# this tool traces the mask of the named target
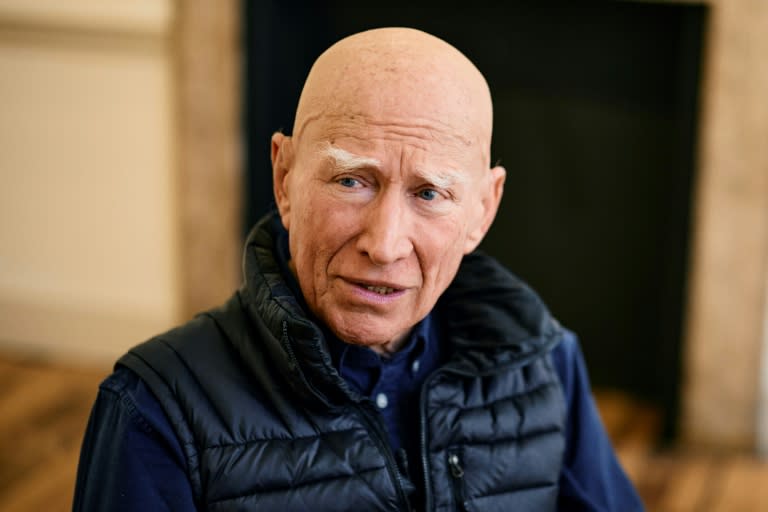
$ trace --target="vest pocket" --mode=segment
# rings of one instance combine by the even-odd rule
[[[452,487],[455,506],[457,510],[464,512],[467,510],[465,499],[465,483],[461,452],[457,449],[449,449],[447,453],[447,461]]]

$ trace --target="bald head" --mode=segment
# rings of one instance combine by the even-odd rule
[[[294,139],[300,139],[304,131],[314,122],[340,118],[362,123],[392,122],[408,124],[414,120],[437,133],[450,133],[454,143],[481,155],[484,165],[488,166],[492,124],[492,107],[490,94],[486,81],[473,63],[454,47],[440,39],[421,31],[405,28],[381,28],[358,33],[341,40],[324,52],[314,64],[305,83],[297,110],[293,133]]]

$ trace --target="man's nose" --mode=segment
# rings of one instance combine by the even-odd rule
[[[380,267],[407,257],[413,249],[410,233],[411,228],[408,214],[407,205],[403,205],[405,198],[400,198],[394,193],[388,193],[377,198],[377,200],[369,204],[362,213],[364,225],[357,243],[358,250],[367,255],[372,262]]]

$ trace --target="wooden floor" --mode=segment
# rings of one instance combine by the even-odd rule
[[[744,454],[722,453],[676,449],[661,451],[654,449],[661,418],[656,410],[646,405],[636,402],[624,395],[605,391],[597,391],[596,396],[601,415],[624,468],[636,486],[648,510],[655,512],[764,512],[768,511],[768,462]]]
[[[82,370],[0,355],[0,507],[1,512],[70,511],[79,448],[89,412],[99,383],[107,373],[107,369]],[[652,448],[659,423],[655,410],[617,393],[597,392],[598,403],[609,433],[625,468],[637,487],[649,511],[668,512],[768,512],[768,465],[746,456],[674,451],[656,452]]]

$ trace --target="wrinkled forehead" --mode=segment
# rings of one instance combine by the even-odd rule
[[[395,115],[399,113],[378,116],[356,111],[349,111],[342,115],[323,115],[306,124],[299,142],[299,152],[307,156],[348,154],[390,161],[406,157],[412,162],[419,162],[423,165],[468,170],[487,168],[487,144],[462,127],[444,124],[438,115]],[[342,152],[334,152],[335,148]]]

